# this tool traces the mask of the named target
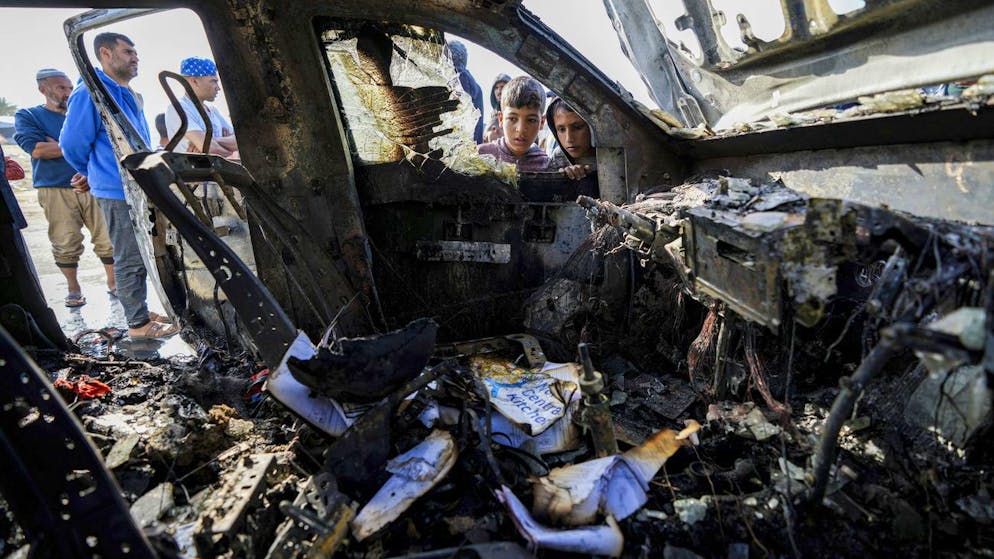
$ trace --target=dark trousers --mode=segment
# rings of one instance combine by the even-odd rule
[[[146,278],[147,274],[131,220],[129,206],[125,200],[97,198],[97,200],[103,212],[113,247],[115,267],[114,272],[118,297],[124,309],[129,328],[137,328],[145,325],[150,321],[146,301],[147,297]]]

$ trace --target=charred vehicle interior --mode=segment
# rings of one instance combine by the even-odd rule
[[[772,41],[756,37],[746,16],[719,10],[714,0],[684,0],[674,21],[662,25],[662,1],[603,0],[616,36],[658,106],[647,108],[517,0],[339,1],[210,0],[198,3],[92,1],[64,26],[69,46],[119,155],[129,204],[151,284],[199,357],[187,362],[122,359],[109,344],[95,354],[66,339],[44,300],[10,206],[2,212],[3,306],[0,316],[2,554],[20,557],[623,557],[988,556],[994,554],[992,419],[994,344],[994,4],[970,0],[871,0],[842,14],[829,0],[782,0],[783,33]],[[203,153],[185,153],[148,146],[97,78],[82,36],[126,20],[181,6],[198,13],[211,43],[240,140],[241,162]],[[597,136],[595,173],[577,182],[554,172],[525,172],[479,155],[468,123],[476,118],[444,46],[455,35],[516,64],[576,109]],[[114,389],[106,398],[86,400],[51,383],[85,374]],[[164,71],[158,78],[175,101],[178,76]],[[926,88],[955,81],[966,89],[955,95]]]

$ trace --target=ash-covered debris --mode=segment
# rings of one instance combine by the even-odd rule
[[[66,380],[63,394],[103,455],[141,527],[167,536],[186,557],[436,557],[458,547],[482,555],[737,556],[991,555],[991,397],[994,235],[989,228],[926,220],[837,200],[806,198],[782,186],[732,177],[708,177],[621,207],[590,198],[580,199],[598,229],[558,276],[529,300],[528,323],[534,334],[435,345],[433,322],[424,319],[394,333],[322,342],[320,351],[302,335],[272,373],[256,362],[204,346],[196,359],[141,362],[68,355],[47,365],[51,375]],[[297,391],[279,393],[284,409],[257,393],[267,378]],[[12,524],[4,530],[7,547],[26,543]]]
[[[959,108],[974,112],[982,107],[994,105],[994,76],[984,75],[973,80],[957,83],[944,84],[920,89],[906,89],[882,92],[874,95],[860,96],[853,100],[835,106],[788,113],[780,111],[771,112],[765,119],[752,122],[736,122],[726,129],[717,132],[721,137],[789,127],[849,121],[856,119],[891,113],[917,113]],[[672,129],[663,124],[659,125],[676,137],[694,139],[714,134],[691,134],[693,129]]]

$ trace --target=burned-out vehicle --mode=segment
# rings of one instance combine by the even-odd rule
[[[730,46],[723,30],[730,22],[711,0],[687,0],[676,25],[696,37],[698,56],[667,37],[647,1],[604,0],[619,40],[660,107],[648,110],[516,1],[198,2],[230,102],[244,165],[211,155],[152,150],[98,84],[82,44],[82,33],[174,4],[133,1],[134,9],[95,10],[66,22],[68,41],[121,158],[137,236],[162,300],[202,348],[199,363],[131,374],[130,396],[69,411],[23,348],[45,337],[62,353],[69,348],[40,297],[15,226],[4,223],[5,293],[24,312],[3,315],[3,494],[11,519],[7,539],[40,556],[419,557],[592,556],[991,555],[991,427],[994,360],[994,79],[994,5],[974,1],[879,0],[840,15],[827,0],[782,1],[785,30],[778,40],[759,40],[743,15],[736,19],[743,47]],[[552,173],[521,173],[478,156],[466,123],[474,118],[444,49],[447,33],[471,40],[524,69],[578,110],[596,134],[596,177],[574,182]],[[76,359],[69,374],[90,373],[127,370],[126,361]],[[961,95],[927,93],[919,87],[969,79]],[[265,391],[242,403],[243,383]]]

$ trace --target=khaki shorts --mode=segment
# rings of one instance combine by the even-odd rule
[[[79,259],[84,249],[83,244],[84,236],[80,230],[85,226],[90,232],[94,252],[104,264],[113,264],[113,249],[102,212],[95,199],[89,192],[79,194],[70,188],[54,187],[37,187],[38,199],[49,225],[48,232],[56,265],[65,268],[77,267]]]

